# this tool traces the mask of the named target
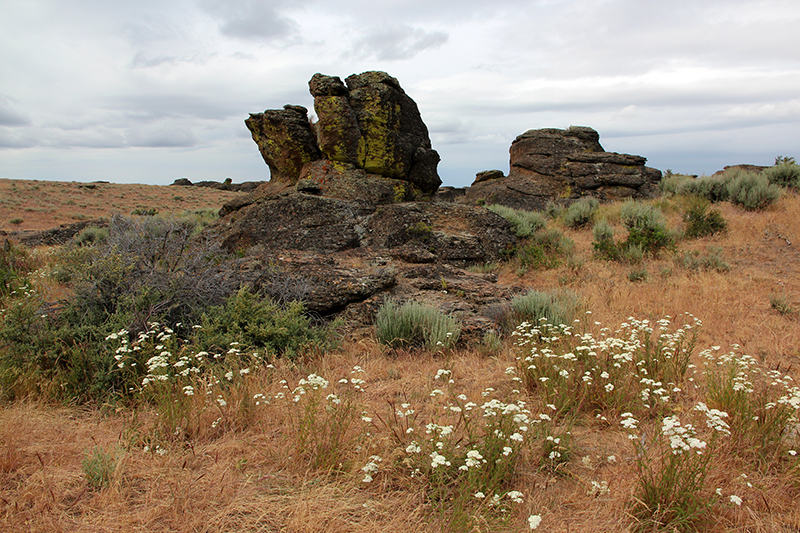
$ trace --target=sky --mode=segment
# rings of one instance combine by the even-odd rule
[[[598,131],[604,150],[645,156],[650,167],[688,174],[709,174],[732,164],[772,165],[778,155],[800,158],[800,3],[795,0],[401,0],[0,0],[0,178],[169,185],[176,179],[252,181],[269,180],[269,171],[243,122],[251,114],[293,103],[314,110],[307,83],[315,72],[341,77],[377,69],[396,77],[408,95],[416,101],[441,159],[438,170],[444,185],[468,186],[480,170],[509,170],[509,147],[516,136],[530,129],[590,126]]]

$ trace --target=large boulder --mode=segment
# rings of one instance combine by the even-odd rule
[[[440,155],[432,148],[428,132],[416,104],[404,91],[397,80],[384,72],[371,71],[347,77],[345,84],[340,78],[316,73],[309,82],[309,89],[314,99],[314,107],[320,121],[310,124],[305,107],[286,105],[283,110],[268,110],[263,113],[253,114],[245,122],[271,171],[272,181],[279,181],[294,185],[299,183],[299,190],[306,192],[314,188],[310,180],[326,184],[318,190],[318,194],[335,191],[337,197],[348,199],[364,198],[363,192],[376,185],[381,190],[367,195],[385,202],[401,201],[422,196],[432,197],[441,183],[437,170]],[[386,188],[402,190],[397,194],[385,195]],[[340,186],[335,183],[341,180],[346,182]],[[386,183],[386,178],[398,183]],[[353,188],[354,178],[359,185]]]
[[[570,202],[585,196],[595,197],[601,200],[612,200],[629,197],[634,198],[649,198],[657,195],[661,172],[645,166],[646,158],[640,156],[605,152],[599,142],[599,134],[590,127],[572,127],[566,130],[550,129],[530,130],[516,137],[510,148],[510,168],[508,176],[503,176],[496,171],[480,172],[462,200],[469,203],[479,202],[496,203],[519,209],[536,210],[542,209],[550,201]]]
[[[290,250],[330,254],[360,248],[382,251],[388,255],[409,263],[438,262],[461,266],[498,260],[517,243],[510,224],[498,215],[481,207],[439,202],[409,202],[379,205],[300,192],[290,189],[274,188],[272,194],[249,198],[245,203],[239,199],[223,208],[224,215],[216,225],[223,246],[231,250],[247,250],[253,248],[275,252]]]

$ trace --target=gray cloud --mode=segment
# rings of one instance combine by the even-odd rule
[[[16,109],[16,107],[12,101],[4,96],[0,95],[0,126],[23,126],[31,124],[30,118],[20,111]]]
[[[270,40],[295,36],[299,34],[300,26],[296,21],[280,13],[281,2],[272,0],[203,0],[200,5],[219,20],[219,30],[225,36],[244,39]]]
[[[198,144],[199,140],[192,131],[174,126],[162,125],[154,125],[152,126],[143,126],[128,129],[125,134],[126,144],[133,147],[148,147],[152,148],[181,147],[192,147]]]
[[[426,49],[438,48],[448,40],[448,34],[441,31],[431,31],[402,24],[399,24],[377,29],[371,31],[356,41],[350,54],[353,58],[361,60],[372,58],[383,61],[393,61],[410,59]]]

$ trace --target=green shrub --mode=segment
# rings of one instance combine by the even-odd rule
[[[544,208],[544,212],[548,218],[553,219],[560,218],[565,211],[565,207],[559,203],[549,199]]]
[[[727,231],[727,224],[721,214],[718,210],[709,210],[710,204],[706,198],[692,196],[687,200],[684,217],[686,227],[684,231],[684,237],[691,239],[698,238]]]
[[[767,178],[770,183],[783,187],[796,189],[800,188],[800,166],[794,160],[777,162],[775,166],[766,169],[763,173]]]
[[[540,291],[532,290],[527,293],[513,298],[511,302],[512,314],[511,319],[515,324],[525,322],[537,324],[540,319],[544,319],[551,324],[556,325],[560,324],[571,325],[582,306],[582,302],[577,294],[571,291],[564,290],[550,291]]]
[[[428,224],[422,221],[420,221],[410,226],[406,230],[412,239],[424,242],[427,242],[430,238],[432,234],[432,227]]]
[[[107,238],[90,246],[68,248],[62,257],[60,269],[75,282],[75,298],[70,301],[65,310],[73,323],[101,326],[114,315],[120,320],[119,326],[134,331],[143,331],[151,321],[188,324],[196,322],[207,307],[221,304],[235,289],[235,283],[222,262],[226,255],[216,244],[206,238],[192,238],[196,227],[188,222],[150,217],[138,219],[116,216],[110,220]]]
[[[149,217],[137,220],[113,216],[107,238],[80,246],[73,242],[57,256],[53,269],[61,280],[73,282],[73,297],[55,307],[30,288],[19,295],[18,304],[10,307],[0,322],[0,370],[8,370],[10,375],[36,375],[44,388],[54,383],[60,399],[83,401],[110,397],[125,392],[130,385],[115,370],[113,355],[104,348],[104,340],[110,331],[127,330],[133,335],[146,330],[151,322],[181,323],[184,335],[209,306],[221,305],[234,289],[234,278],[221,262],[224,256],[210,241],[190,238],[195,228],[190,224]]]
[[[519,210],[497,204],[487,206],[488,209],[502,217],[512,224],[514,233],[521,238],[528,238],[541,229],[545,228],[546,224],[545,216],[538,212]]]
[[[738,172],[727,183],[726,187],[728,192],[730,201],[733,203],[741,206],[748,211],[762,211],[778,200],[781,195],[781,188],[777,185],[772,184],[766,175],[745,172]]]
[[[26,248],[11,243],[7,239],[0,248],[0,299],[10,295],[21,288],[20,287],[30,285],[26,275],[38,267],[38,261],[33,258]]]
[[[109,232],[108,228],[102,228],[94,226],[89,226],[76,235],[73,239],[74,245],[83,246],[93,244],[98,244],[106,241],[109,236]]]
[[[627,276],[629,281],[634,282],[647,281],[648,273],[645,267],[639,267],[630,271]]]
[[[561,262],[561,258],[570,254],[574,248],[574,242],[556,228],[538,230],[532,237],[518,248],[517,255],[520,265],[524,269],[544,269],[557,267]]]
[[[406,345],[416,347],[425,347],[430,350],[449,348],[455,345],[461,331],[461,325],[459,321],[428,305],[412,301],[399,305],[393,299],[387,299],[378,311],[375,320],[375,330],[377,339],[382,343],[394,347]]]
[[[202,327],[197,330],[195,345],[204,350],[209,350],[213,347],[219,347],[240,345],[261,350],[273,356],[284,356],[293,358],[305,351],[316,348],[325,349],[333,343],[332,327],[314,327],[309,318],[305,315],[303,304],[297,301],[290,303],[284,310],[267,298],[263,298],[243,288],[233,295],[222,305],[209,308],[200,321]]]
[[[640,263],[644,260],[645,254],[643,247],[639,244],[632,244],[625,248],[622,252],[622,258],[627,262],[632,264],[636,264]]]
[[[679,266],[688,270],[705,270],[709,271],[714,270],[720,273],[730,271],[730,266],[724,258],[722,254],[723,250],[722,247],[714,246],[708,246],[704,255],[697,251],[687,252],[683,252],[675,256],[675,263]]]
[[[672,246],[674,242],[674,238],[667,229],[665,218],[659,209],[649,205],[633,201],[628,201],[621,206],[620,215],[629,232],[627,239],[621,248],[626,249],[634,245],[641,246],[646,253],[657,254],[663,249]]]
[[[590,198],[584,198],[570,205],[563,213],[562,218],[565,225],[572,228],[581,228],[591,223],[599,205],[598,199]]]
[[[604,219],[596,223],[593,229],[593,234],[594,238],[593,245],[594,253],[595,257],[606,260],[615,261],[620,261],[623,257],[623,252],[614,240],[614,228]]]

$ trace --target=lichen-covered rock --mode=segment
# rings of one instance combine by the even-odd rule
[[[438,154],[432,149],[427,128],[422,120],[416,103],[405,93],[396,79],[383,72],[372,71],[350,76],[346,79],[349,104],[355,114],[361,134],[358,146],[358,165],[369,173],[411,181],[424,192],[433,194],[441,183],[436,170],[439,160]]]
[[[412,185],[405,181],[391,179],[368,173],[352,164],[323,159],[308,164],[304,166],[295,188],[299,192],[350,200],[363,204],[376,205],[413,200],[416,191]]]
[[[304,164],[322,158],[307,115],[307,109],[301,106],[287,105],[281,110],[267,110],[262,113],[252,114],[245,122],[250,132],[271,172],[271,180],[292,183],[296,182]]]
[[[439,155],[431,146],[429,135],[416,104],[403,90],[397,80],[384,72],[371,71],[348,77],[345,84],[340,78],[316,73],[309,82],[309,89],[314,98],[314,107],[319,120],[313,126],[309,123],[306,109],[299,106],[285,106],[284,110],[270,110],[251,116],[246,123],[272,173],[272,179],[295,184],[303,173],[320,177],[320,172],[330,168],[335,173],[324,179],[329,185],[343,176],[340,167],[333,165],[318,165],[304,172],[302,167],[320,160],[347,164],[364,171],[362,175],[400,180],[407,192],[396,197],[386,197],[382,193],[372,194],[393,201],[401,201],[421,195],[432,196],[441,183],[437,170]],[[370,186],[375,181],[370,177],[371,183],[364,183],[359,192]],[[348,177],[356,176],[350,171]]]
[[[340,78],[316,73],[309,82],[310,91],[314,99],[314,107],[319,119],[316,125],[318,145],[323,156],[329,160],[359,165],[359,146],[361,138],[361,132],[356,115],[349,103],[348,90]]]
[[[626,197],[639,198],[650,198],[658,194],[657,185],[661,178],[661,172],[645,166],[646,158],[639,156],[605,152],[599,142],[599,134],[589,127],[571,127],[567,130],[553,129],[530,130],[516,137],[510,148],[510,170],[507,177],[493,173],[479,173],[474,184],[466,191],[462,201],[469,203],[482,202],[500,204],[519,209],[540,210],[550,201],[570,202],[587,195],[606,201]]]

